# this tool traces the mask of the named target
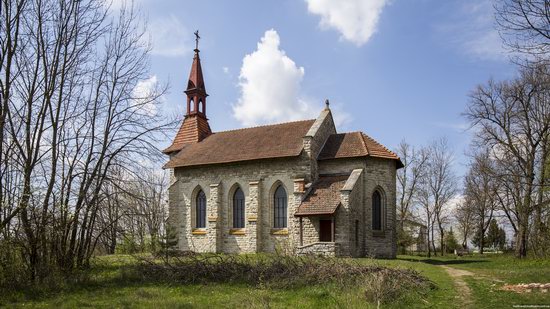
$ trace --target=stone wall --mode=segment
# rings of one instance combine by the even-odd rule
[[[302,245],[308,245],[319,242],[319,223],[320,217],[302,217],[302,233],[303,241]]]
[[[311,160],[311,178],[314,179],[318,176],[318,165],[317,158],[325,143],[329,136],[336,133],[334,122],[330,109],[326,108],[321,113],[303,139],[304,151],[309,157]]]
[[[333,257],[338,255],[338,244],[333,242],[317,242],[314,243],[298,247],[296,251],[296,255],[309,255],[324,256],[328,256]]]
[[[364,255],[364,235],[365,225],[364,220],[365,208],[363,203],[364,197],[364,192],[363,188],[364,184],[364,169],[354,169],[341,193],[342,204],[348,204],[347,208],[349,209],[349,215],[347,219],[347,239],[347,245],[339,247],[342,251],[346,250],[347,254],[346,255],[357,257]]]
[[[336,230],[340,234],[336,241],[346,241],[350,246],[341,246],[341,251],[353,256],[367,256],[391,258],[395,257],[397,248],[396,243],[395,221],[396,207],[396,162],[391,160],[368,157],[366,158],[356,158],[325,160],[319,162],[319,174],[328,174],[350,173],[356,169],[363,169],[359,190],[354,190],[349,197],[349,210],[341,212],[344,218],[337,219]],[[383,193],[384,223],[384,229],[380,232],[373,232],[372,227],[372,195],[377,188]],[[359,226],[358,233],[362,243],[356,249],[355,244],[355,220],[359,220]]]
[[[190,250],[198,252],[252,252],[265,251],[272,252],[277,248],[289,251],[297,241],[291,233],[298,231],[293,214],[301,199],[301,192],[294,193],[294,179],[305,179],[304,175],[309,174],[309,158],[303,153],[300,157],[257,161],[197,167],[176,168],[174,172],[176,180],[169,189],[169,222],[176,230],[179,242],[178,246],[180,250]],[[288,196],[288,229],[277,230],[273,229],[273,194],[279,184],[284,186]],[[239,186],[245,196],[245,228],[240,230],[232,230],[232,195]],[[195,197],[202,188],[208,199],[207,208],[208,216],[207,228],[196,230],[194,222]]]
[[[396,161],[373,158],[368,158],[365,176],[365,203],[366,207],[365,218],[366,225],[365,246],[365,254],[369,256],[389,258],[395,258],[397,252],[396,217]],[[381,192],[383,199],[383,231],[377,232],[372,230],[372,195],[377,188]]]

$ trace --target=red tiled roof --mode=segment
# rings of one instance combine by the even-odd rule
[[[351,132],[349,133],[332,134],[327,140],[321,152],[318,157],[318,160],[323,160],[341,158],[359,157],[368,156],[398,160],[398,167],[402,167],[402,163],[397,155],[367,135],[361,132]]]
[[[299,206],[295,216],[331,215],[335,213],[341,202],[340,199],[340,191],[344,186],[349,176],[345,175],[346,176],[321,176],[313,185],[311,190]]]
[[[303,148],[303,138],[314,122],[314,120],[299,121],[234,130],[214,133],[198,143],[193,143],[186,146],[164,166],[166,168],[236,162],[260,159],[299,156]]]
[[[171,145],[162,152],[167,154],[172,152],[181,150],[186,144],[196,143],[202,140],[212,134],[210,127],[208,123],[207,119],[199,115],[192,115],[186,117],[183,122]]]
[[[393,152],[388,149],[384,146],[369,136],[363,133],[362,132],[362,136],[368,151],[369,156],[384,158],[399,160],[400,160],[398,156]]]

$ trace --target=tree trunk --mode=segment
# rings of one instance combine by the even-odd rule
[[[518,232],[516,239],[517,239],[516,243],[516,257],[519,258],[523,258],[527,256],[527,247],[528,235],[527,222],[520,224]]]

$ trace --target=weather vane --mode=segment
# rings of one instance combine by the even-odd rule
[[[199,32],[197,29],[194,33],[194,34],[196,38],[195,37],[196,44],[196,48],[198,51],[198,43],[200,38],[199,33]]]

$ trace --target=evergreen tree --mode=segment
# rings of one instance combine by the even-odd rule
[[[495,249],[500,247],[500,238],[501,236],[500,229],[496,220],[497,219],[492,219],[489,226],[486,237],[487,241],[486,242],[491,248],[495,248]]]
[[[478,248],[481,249],[480,247],[481,245],[481,241],[479,229],[478,227],[475,231],[474,235],[471,240],[473,245]],[[484,235],[484,240],[483,242],[486,246],[487,242],[487,238],[486,235]]]
[[[447,253],[453,253],[455,249],[456,249],[460,246],[459,245],[451,226],[451,229],[446,233],[445,238],[445,245]]]
[[[502,228],[500,228],[499,231],[499,250],[504,251],[506,244],[506,234],[504,229]]]
[[[159,247],[161,248],[160,255],[165,257],[167,260],[168,258],[172,252],[176,251],[178,242],[177,239],[177,234],[175,230],[172,226],[168,225],[167,226],[164,234],[159,237]]]

